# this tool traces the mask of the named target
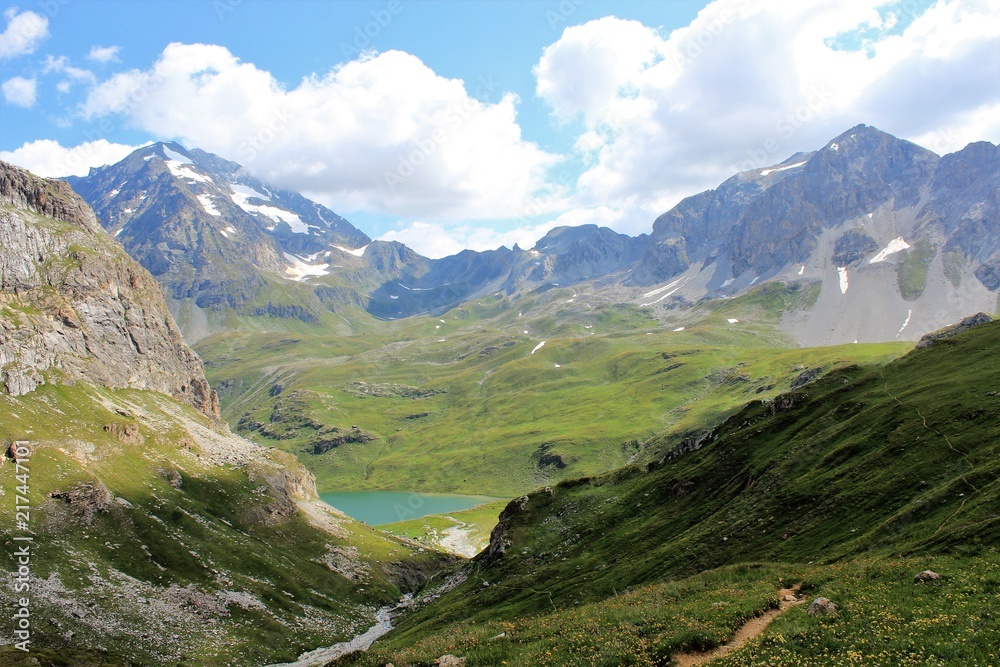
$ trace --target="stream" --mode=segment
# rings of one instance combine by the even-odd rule
[[[348,641],[317,649],[304,653],[294,662],[268,665],[267,667],[320,667],[335,659],[356,651],[365,651],[380,637],[393,628],[391,612],[407,606],[410,596],[406,596],[398,605],[383,607],[376,612],[375,617],[376,623],[365,632]]]

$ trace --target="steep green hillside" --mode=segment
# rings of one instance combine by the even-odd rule
[[[690,435],[710,426],[754,398],[766,398],[843,365],[885,362],[909,349],[908,343],[804,349],[777,346],[772,326],[787,302],[803,296],[765,288],[741,300],[704,308],[686,327],[660,326],[634,306],[603,306],[573,317],[565,313],[568,290],[556,299],[552,291],[516,304],[504,298],[487,299],[441,316],[386,323],[382,331],[346,338],[280,334],[225,334],[198,343],[209,378],[221,395],[224,416],[242,435],[295,454],[316,476],[320,490],[393,489],[511,496],[564,479],[597,474],[656,456],[648,440],[665,431]]]
[[[392,603],[442,564],[441,558],[328,511],[315,498],[311,477],[286,453],[264,451],[222,430],[202,414],[155,392],[100,389],[78,382],[74,387],[46,385],[23,397],[0,396],[0,440],[5,451],[13,440],[28,440],[32,452],[19,471],[8,455],[0,468],[0,495],[12,510],[17,488],[27,481],[32,543],[31,580],[32,645],[43,664],[118,664],[116,655],[135,664],[260,664],[293,659],[304,651],[341,641],[372,626],[376,607]],[[0,532],[6,543],[27,532],[16,529],[10,510]],[[0,594],[5,609],[14,609],[13,590],[6,585]]]
[[[471,664],[666,664],[675,651],[711,647],[725,640],[747,619],[777,605],[778,582],[801,583],[809,598],[825,595],[842,607],[837,616],[810,620],[800,606],[785,614],[767,634],[719,664],[745,665],[842,664],[997,664],[1000,626],[992,601],[1000,590],[1000,367],[1000,323],[992,323],[911,353],[883,367],[848,367],[830,373],[815,383],[768,401],[754,401],[717,427],[701,443],[679,442],[671,453],[646,468],[628,467],[608,475],[565,482],[511,502],[502,515],[489,549],[463,568],[464,583],[408,618],[368,655],[351,659],[363,665],[424,665],[446,652],[469,657]],[[941,572],[943,580],[916,588],[912,576],[927,567]]]

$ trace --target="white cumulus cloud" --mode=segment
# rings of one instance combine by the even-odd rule
[[[91,49],[87,57],[91,60],[101,63],[105,63],[119,61],[118,54],[122,48],[119,46],[110,46],[106,47],[94,45]]]
[[[3,82],[2,89],[5,101],[10,104],[27,108],[34,106],[37,94],[37,81],[33,78],[17,77],[13,77]]]
[[[917,15],[910,14],[915,3],[896,0],[717,0],[704,8],[691,24],[665,35],[638,22],[609,17],[566,28],[559,39],[545,49],[535,68],[536,90],[561,124],[581,127],[574,151],[587,164],[577,182],[575,205],[582,208],[607,207],[623,212],[614,228],[632,232],[647,230],[653,218],[685,196],[715,186],[738,170],[770,166],[798,151],[815,149],[850,127],[862,122],[924,145],[940,153],[957,150],[973,139],[1000,140],[1000,60],[997,56],[1000,16],[996,0],[942,0]]]
[[[546,172],[558,159],[522,137],[517,120],[517,98],[489,79],[468,83],[439,76],[413,55],[397,51],[372,54],[309,77],[290,89],[251,63],[242,62],[223,46],[175,43],[168,46],[151,68],[120,73],[92,88],[81,110],[87,119],[119,113],[136,126],[160,138],[172,138],[240,162],[258,177],[281,186],[318,193],[339,211],[376,210],[413,219],[492,219],[519,216],[545,182]]]
[[[19,13],[16,7],[12,7],[3,12],[8,24],[3,33],[0,33],[0,59],[8,59],[34,53],[38,46],[48,35],[48,19],[32,11],[24,11]]]
[[[52,178],[70,176],[86,176],[90,168],[117,163],[139,147],[109,142],[103,138],[70,148],[62,146],[59,142],[52,140],[40,140],[29,142],[14,150],[0,152],[0,159],[22,167],[40,176]]]

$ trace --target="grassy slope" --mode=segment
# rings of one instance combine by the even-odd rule
[[[33,644],[51,664],[87,664],[87,649],[108,651],[142,664],[248,664],[291,659],[303,651],[338,641],[370,626],[374,607],[398,599],[406,577],[438,567],[440,560],[350,520],[331,520],[331,532],[317,529],[300,514],[290,517],[268,511],[280,497],[269,486],[280,466],[298,465],[279,452],[245,467],[215,465],[202,457],[196,427],[212,427],[201,414],[151,392],[102,390],[80,383],[72,387],[47,385],[21,398],[1,397],[0,443],[27,438],[35,449],[30,458],[31,527],[35,531],[32,598]],[[116,499],[88,515],[50,494],[77,488],[82,482],[105,486]],[[0,469],[0,489],[10,505],[15,488],[15,467],[9,460]],[[115,661],[99,652],[90,654],[97,664]],[[13,526],[8,520],[0,531],[9,540]],[[10,603],[7,586],[2,593],[5,607]],[[134,428],[125,439],[115,434]]]
[[[507,509],[507,555],[495,559],[483,554],[466,567],[468,581],[409,618],[370,654],[352,659],[360,664],[426,664],[445,651],[467,656],[473,664],[661,664],[675,649],[713,646],[751,616],[775,604],[776,578],[805,582],[810,596],[824,595],[837,601],[843,611],[833,619],[808,620],[802,607],[789,612],[766,636],[726,660],[731,665],[766,664],[997,664],[1000,621],[990,603],[1000,591],[1000,408],[999,324],[992,324],[909,355],[885,367],[839,370],[781,402],[750,404],[716,429],[716,438],[703,448],[646,470],[628,468],[602,477],[561,483],[551,492],[532,493],[523,510]],[[612,645],[592,660],[569,640],[581,634],[613,641],[635,634],[627,661]],[[655,581],[711,592],[664,603]],[[946,575],[943,582],[916,589],[911,577],[928,566]],[[730,611],[732,586],[746,593],[748,607]],[[712,622],[705,621],[707,600],[723,602]],[[730,568],[757,562],[782,563],[736,573]],[[511,641],[488,640],[509,626]],[[623,592],[633,604],[645,610],[621,609]]]
[[[602,473],[648,455],[639,445],[663,430],[684,434],[708,427],[755,397],[767,397],[786,389],[804,367],[829,369],[855,362],[883,362],[904,352],[905,344],[804,349],[777,347],[771,324],[793,296],[763,289],[743,299],[699,308],[698,319],[681,332],[655,325],[644,312],[631,306],[608,306],[567,313],[570,290],[552,290],[517,304],[494,297],[436,318],[416,318],[384,325],[383,332],[346,338],[277,334],[222,334],[198,343],[211,381],[222,395],[224,415],[236,428],[240,420],[266,425],[269,436],[243,427],[243,434],[297,455],[316,476],[320,490],[384,489],[476,493],[509,497],[562,479]],[[425,398],[356,396],[344,390],[350,382],[360,381],[444,391]],[[303,453],[320,437],[318,426],[346,429],[356,426],[375,440],[341,445],[322,454]],[[284,387],[283,393],[271,395],[276,383]],[[530,353],[544,339],[545,347]]]

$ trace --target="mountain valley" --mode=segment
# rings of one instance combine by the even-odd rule
[[[786,605],[767,631],[712,665],[996,665],[1000,620],[990,606],[1000,584],[999,325],[1000,147],[984,141],[943,156],[861,124],[817,150],[735,176],[656,217],[650,234],[633,237],[594,225],[553,228],[530,249],[507,248],[428,259],[397,242],[374,240],[323,205],[259,180],[235,162],[172,142],[145,145],[121,161],[61,183],[0,163],[0,369],[3,445],[30,441],[33,560],[33,659],[2,646],[0,665],[148,665],[666,665],[727,643],[746,622],[783,608],[779,590],[834,600],[841,612],[814,619],[803,605]],[[370,527],[319,501],[322,492],[457,493],[498,499],[472,509]],[[388,628],[369,651],[327,658],[307,652]],[[19,464],[14,446],[0,468],[3,495],[11,494]],[[916,586],[913,576],[928,568],[943,579]]]

